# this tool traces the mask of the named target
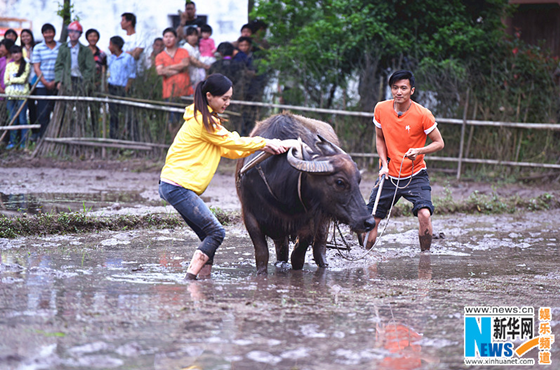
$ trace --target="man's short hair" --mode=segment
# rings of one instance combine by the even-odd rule
[[[251,24],[247,23],[248,24],[245,24],[242,26],[240,31],[242,32],[244,29],[248,29],[252,32],[250,33],[253,33],[253,28]]]
[[[239,37],[237,41],[239,42],[237,43],[245,42],[245,41],[249,43],[251,46],[252,44],[252,38],[250,37],[243,36]]]
[[[162,32],[162,36],[163,36],[167,33],[171,32],[175,37],[177,37],[177,33],[176,33],[175,29],[174,29],[170,27],[167,28],[163,30],[165,31]]]
[[[158,41],[163,41],[163,38],[161,37],[156,37],[153,42],[154,43]]]
[[[389,81],[388,85],[391,87],[398,81],[406,79],[410,81],[411,88],[415,87],[415,80],[414,76],[412,72],[407,70],[400,70],[395,72],[394,72],[389,79]]]
[[[223,57],[228,56],[233,56],[234,48],[234,46],[229,42],[223,42],[218,45],[217,50]]]
[[[110,38],[110,42],[112,43],[120,49],[118,50],[122,50],[123,47],[125,42],[124,41],[122,37],[118,36],[114,36]]]
[[[187,0],[185,6],[186,8],[186,6],[192,4],[196,9],[196,5],[195,2],[188,0]]]
[[[87,39],[89,35],[89,34],[94,33],[96,34],[99,39],[100,37],[100,32],[99,34],[98,30],[91,28],[92,29],[88,29],[85,34],[86,39],[87,41]]]
[[[49,23],[46,23],[42,26],[41,31],[42,34],[49,30],[55,32],[56,34],[56,31],[53,25]]]
[[[131,22],[132,27],[135,28],[136,24],[136,16],[132,13],[126,12],[121,15],[121,17],[125,17],[126,20]]]
[[[213,30],[212,30],[211,26],[210,26],[206,24],[200,26],[201,32],[202,34],[202,32],[206,32],[212,34]]]

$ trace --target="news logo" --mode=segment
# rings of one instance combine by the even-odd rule
[[[533,348],[538,347],[538,365],[552,365],[552,360],[550,351],[554,338],[551,328],[550,322],[552,318],[550,307],[541,307],[536,313],[533,307],[494,307],[470,306],[464,308],[464,336],[465,340],[464,357],[464,365],[535,365],[535,358],[524,358]],[[534,313],[538,314],[536,323]],[[534,323],[538,324],[536,333]]]

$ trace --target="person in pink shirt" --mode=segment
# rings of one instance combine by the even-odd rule
[[[212,28],[208,25],[201,25],[201,35],[202,37],[199,42],[199,48],[201,56],[200,61],[205,64],[209,65],[213,64],[216,60],[214,53],[216,52],[216,48],[214,40],[210,37],[212,34]]]

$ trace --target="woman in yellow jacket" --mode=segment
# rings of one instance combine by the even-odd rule
[[[214,255],[225,236],[225,230],[213,214],[199,196],[205,191],[216,170],[221,157],[235,159],[247,156],[258,150],[263,150],[272,154],[282,154],[289,148],[290,144],[276,139],[272,140],[259,137],[241,137],[235,132],[229,132],[222,126],[218,113],[223,113],[228,106],[233,92],[232,83],[228,78],[220,74],[213,74],[196,86],[194,97],[194,104],[187,107],[184,116],[185,121],[175,138],[167,154],[166,161],[161,173],[159,189],[160,196],[175,208],[200,239],[201,243],[195,252],[187,271],[186,279],[196,280],[197,276],[209,277]]]

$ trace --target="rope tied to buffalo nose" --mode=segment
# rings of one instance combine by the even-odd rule
[[[411,183],[414,172],[414,161],[412,161],[412,172],[409,180],[407,184],[402,187],[398,187],[401,180],[401,175],[404,162],[406,155],[404,155],[401,161],[399,172],[396,185],[391,177],[390,178],[395,188],[392,201],[391,206],[388,213],[387,220],[381,233],[377,237],[374,245],[359,257],[354,257],[350,256],[350,248],[341,232],[337,221],[335,221],[336,228],[337,228],[342,239],[347,249],[336,248],[338,255],[344,259],[353,262],[361,260],[367,257],[374,249],[378,244],[381,238],[384,234],[386,230],[390,220],[392,211],[394,206],[396,197],[398,190],[402,190],[407,188]],[[348,251],[346,257],[339,251],[344,250]],[[333,235],[333,239],[336,247],[336,235]]]

